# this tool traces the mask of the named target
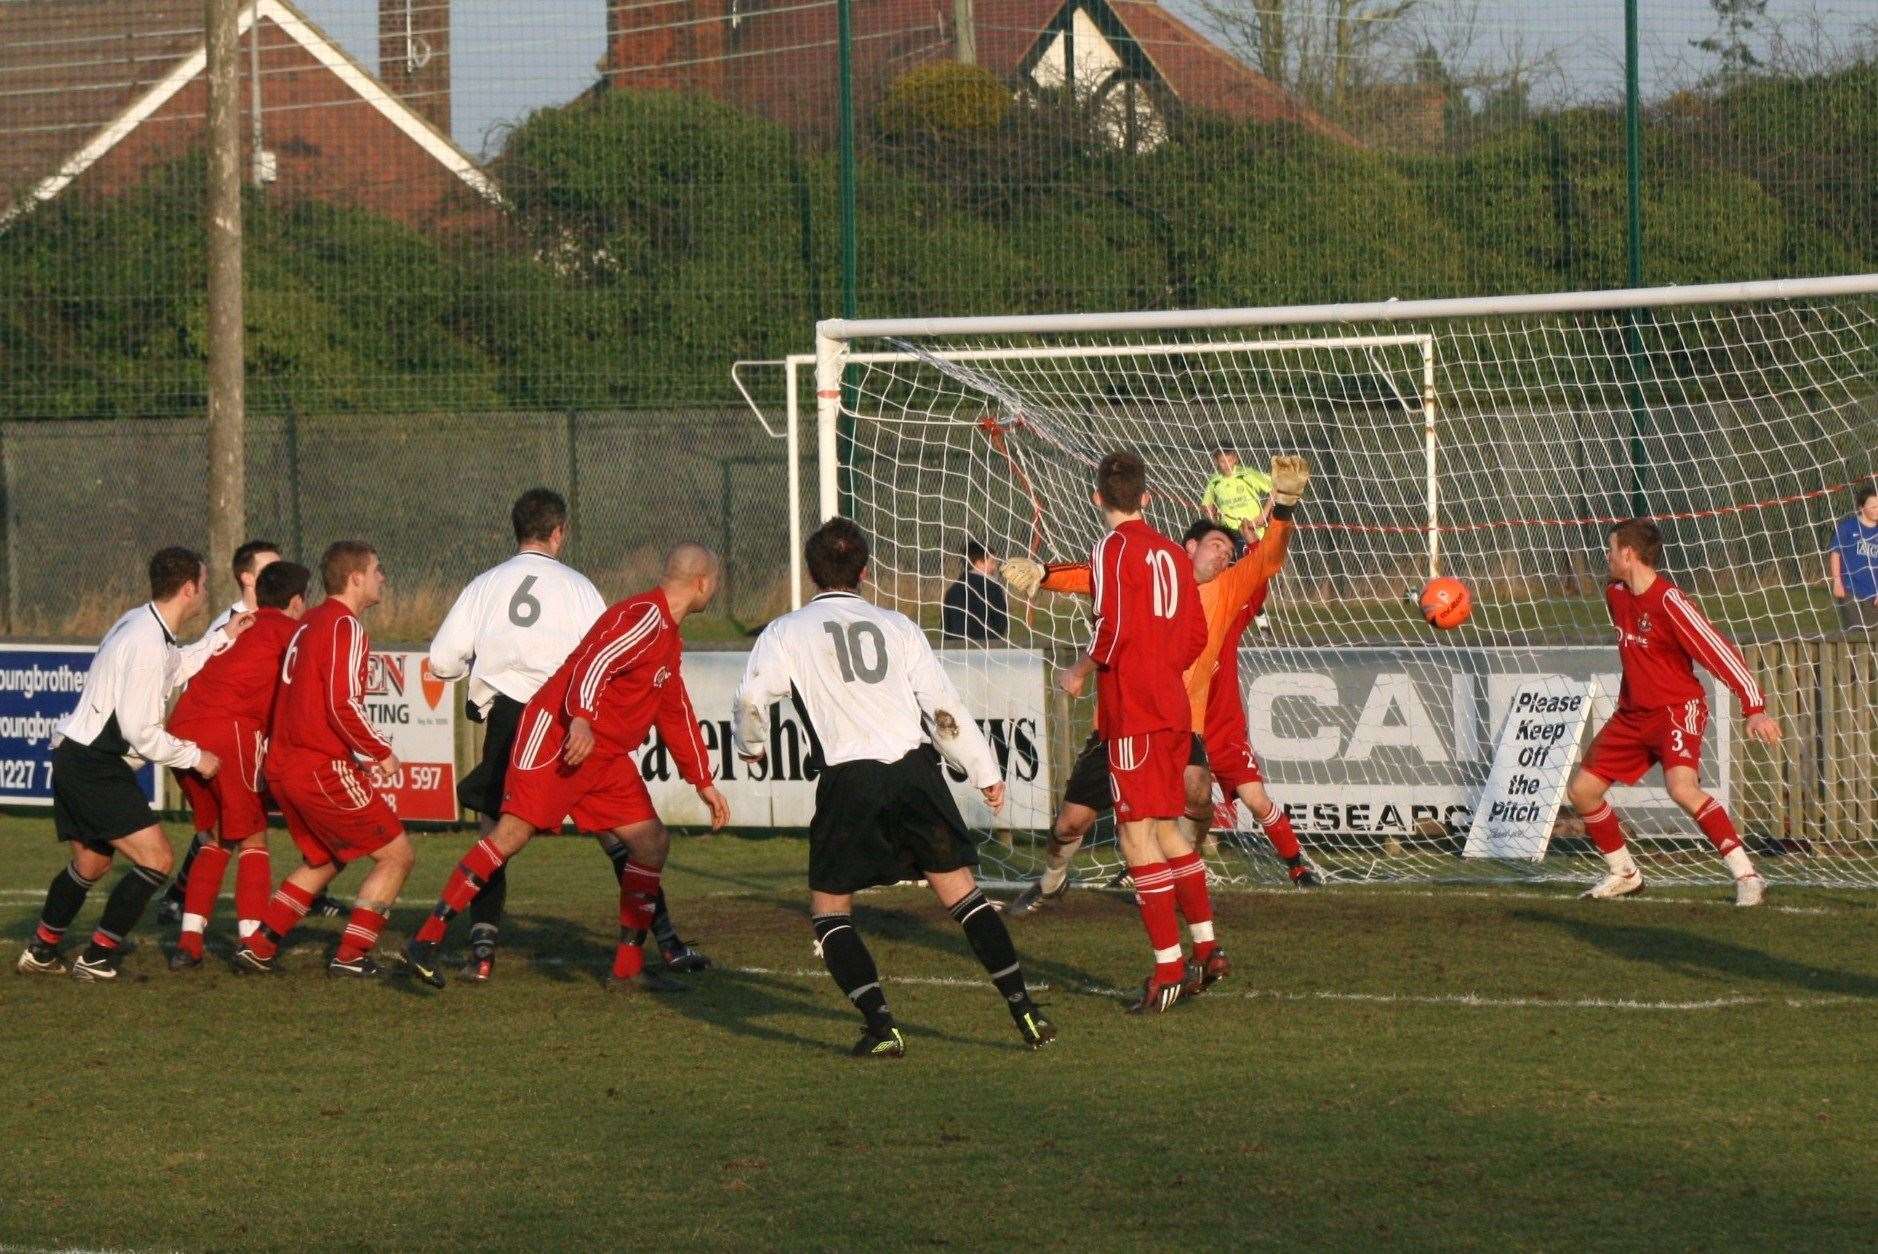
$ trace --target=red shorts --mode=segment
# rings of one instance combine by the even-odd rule
[[[266,806],[260,765],[266,742],[262,730],[254,724],[231,718],[178,723],[169,728],[171,734],[193,742],[219,757],[221,767],[213,779],[206,779],[192,769],[171,771],[192,812],[196,832],[216,832],[222,841],[234,844],[266,830]]]
[[[1185,811],[1184,772],[1192,755],[1195,737],[1187,730],[1167,730],[1107,740],[1110,781],[1116,821],[1125,823],[1157,819],[1178,819]]]
[[[1705,701],[1693,700],[1681,705],[1651,710],[1618,710],[1597,733],[1582,761],[1583,769],[1607,782],[1626,785],[1636,783],[1657,762],[1666,770],[1680,765],[1699,770],[1703,735],[1710,717]]]
[[[308,865],[345,864],[375,852],[403,834],[401,822],[362,768],[352,761],[282,756],[278,751],[270,754],[267,770],[268,787],[285,819],[292,838]]]
[[[556,833],[570,815],[579,831],[597,833],[637,824],[656,818],[656,812],[637,763],[631,757],[615,753],[591,755],[577,767],[568,767],[557,752],[533,768],[522,767],[512,758],[506,776],[501,811],[523,819],[538,831]]]
[[[1264,783],[1262,764],[1241,726],[1237,731],[1209,734],[1206,739],[1208,757],[1214,777],[1230,802],[1240,785],[1251,783]]]

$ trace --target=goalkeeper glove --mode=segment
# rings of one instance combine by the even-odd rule
[[[1021,598],[1032,599],[1044,578],[1047,570],[1040,564],[1027,558],[1009,558],[1001,564],[1000,573],[1007,587]]]
[[[1297,455],[1279,455],[1273,457],[1271,464],[1272,495],[1275,505],[1288,507],[1295,506],[1306,491],[1310,476],[1309,465],[1304,457]]]

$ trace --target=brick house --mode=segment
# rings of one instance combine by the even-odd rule
[[[1346,132],[1215,44],[1154,0],[971,0],[970,39],[960,40],[961,5],[954,0],[852,0],[853,76],[857,113],[864,118],[895,78],[922,64],[960,58],[962,43],[969,43],[977,63],[1022,93],[1061,88],[1071,66],[1078,95],[1107,109],[1119,140],[1125,132],[1151,144],[1170,113],[1184,107],[1266,122],[1290,122],[1338,142],[1354,143]],[[808,135],[832,134],[837,118],[837,18],[834,4],[802,5],[793,0],[608,0],[607,52],[600,68],[608,86],[701,91]]]
[[[375,76],[286,0],[255,0],[240,13],[242,161],[249,181],[267,187],[270,195],[317,197],[420,225],[496,196],[491,181],[450,137],[448,5],[380,0],[382,78]],[[207,108],[203,0],[12,0],[0,5],[0,224],[75,187],[81,193],[111,195],[136,185],[153,168],[201,145]]]

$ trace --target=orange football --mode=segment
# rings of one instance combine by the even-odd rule
[[[1429,581],[1421,592],[1419,602],[1423,616],[1430,625],[1443,630],[1452,630],[1466,622],[1472,611],[1472,597],[1468,587],[1462,580],[1449,576],[1442,576]]]

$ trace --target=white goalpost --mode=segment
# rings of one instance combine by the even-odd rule
[[[1314,478],[1267,609],[1270,632],[1250,632],[1238,661],[1252,739],[1309,855],[1334,879],[1357,880],[1588,878],[1600,862],[1568,809],[1518,856],[1484,856],[1466,840],[1515,691],[1532,681],[1598,685],[1592,730],[1610,713],[1618,664],[1602,599],[1604,541],[1611,523],[1639,513],[1657,518],[1669,541],[1664,568],[1744,650],[1788,736],[1778,751],[1745,742],[1734,695],[1712,680],[1702,782],[1730,808],[1770,881],[1878,886],[1878,641],[1842,628],[1823,574],[1831,528],[1878,470],[1878,275],[1683,288],[1284,308],[820,323],[815,355],[787,358],[788,437],[799,443],[796,374],[815,371],[818,512],[854,516],[874,541],[874,596],[927,625],[953,672],[1021,723],[1033,711],[1035,753],[1010,749],[1011,812],[983,845],[992,870],[1012,879],[1034,875],[1070,761],[1091,721],[1090,704],[1054,697],[1048,678],[1088,640],[1087,603],[1051,593],[1012,603],[1004,641],[940,640],[940,607],[970,539],[1000,557],[1085,561],[1102,525],[1089,501],[1092,467],[1107,450],[1134,447],[1150,464],[1151,522],[1177,537],[1197,514],[1215,446],[1234,448],[1254,467],[1283,452],[1307,456]],[[1648,875],[1659,880],[1718,881],[1726,874],[1654,776],[1612,793]],[[1220,808],[1229,836],[1213,869],[1230,882],[1283,881],[1283,872],[1249,813]],[[1437,633],[1421,621],[1412,596],[1435,573],[1466,580],[1477,608],[1462,629]],[[1104,882],[1120,866],[1111,840],[1097,838],[1079,859],[1078,878]]]

